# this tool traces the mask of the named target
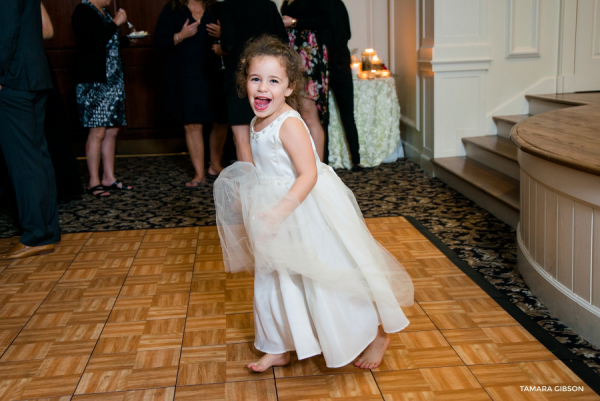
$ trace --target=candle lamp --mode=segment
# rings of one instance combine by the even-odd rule
[[[374,55],[371,60],[372,70],[378,71],[382,70],[382,65],[381,61],[377,55]]]
[[[373,69],[372,64],[373,57],[376,56],[374,49],[364,49],[366,50],[362,53],[361,64],[361,71],[369,71]]]

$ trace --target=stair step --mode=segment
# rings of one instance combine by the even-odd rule
[[[449,172],[517,212],[520,210],[519,181],[504,174],[496,170],[465,156],[434,159],[430,159],[433,164]]]
[[[536,115],[551,111],[559,110],[564,108],[582,105],[582,102],[568,98],[563,98],[556,94],[554,95],[525,95],[529,105],[529,114]]]
[[[524,114],[522,115],[514,115],[498,116],[494,116],[492,117],[495,122],[501,121],[513,124],[516,124],[532,116],[529,114]]]
[[[566,105],[575,106],[585,105],[590,102],[579,96],[575,96],[579,94],[546,94],[544,95],[525,95],[525,97],[528,101],[535,100],[547,102],[557,103]]]
[[[510,140],[500,136],[494,135],[488,135],[490,136],[472,137],[462,138],[463,143],[469,143],[512,161],[517,162],[517,146]]]
[[[492,117],[496,125],[497,129],[497,135],[505,138],[510,140],[510,133],[512,128],[518,123],[531,116],[528,114],[524,115],[516,115],[496,116]]]

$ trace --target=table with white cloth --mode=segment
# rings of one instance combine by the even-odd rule
[[[400,134],[400,108],[397,97],[395,80],[391,78],[381,78],[366,80],[360,79],[353,74],[354,94],[354,114],[359,137],[361,164],[366,167],[378,166],[382,163],[394,161],[404,156]],[[352,164],[345,134],[335,99],[330,90],[329,107],[330,114],[329,129],[329,165],[335,168],[351,168]]]

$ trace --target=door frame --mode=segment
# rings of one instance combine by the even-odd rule
[[[560,0],[559,46],[558,53],[557,86],[556,93],[570,93],[575,92],[575,58],[576,44],[577,16],[578,0]]]

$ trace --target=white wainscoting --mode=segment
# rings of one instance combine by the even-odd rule
[[[508,0],[507,14],[507,58],[532,57],[539,57],[539,36],[540,8],[539,0]]]
[[[558,165],[519,151],[519,161],[521,168],[521,212],[518,233],[519,256],[518,261],[519,270],[534,293],[550,311],[579,334],[596,345],[600,345],[600,254],[600,177]]]
[[[435,97],[434,101],[435,119],[435,149],[434,154],[436,158],[466,155],[461,138],[479,136],[483,133],[483,117],[485,113],[485,72],[480,70],[471,71],[441,72],[435,74]]]

